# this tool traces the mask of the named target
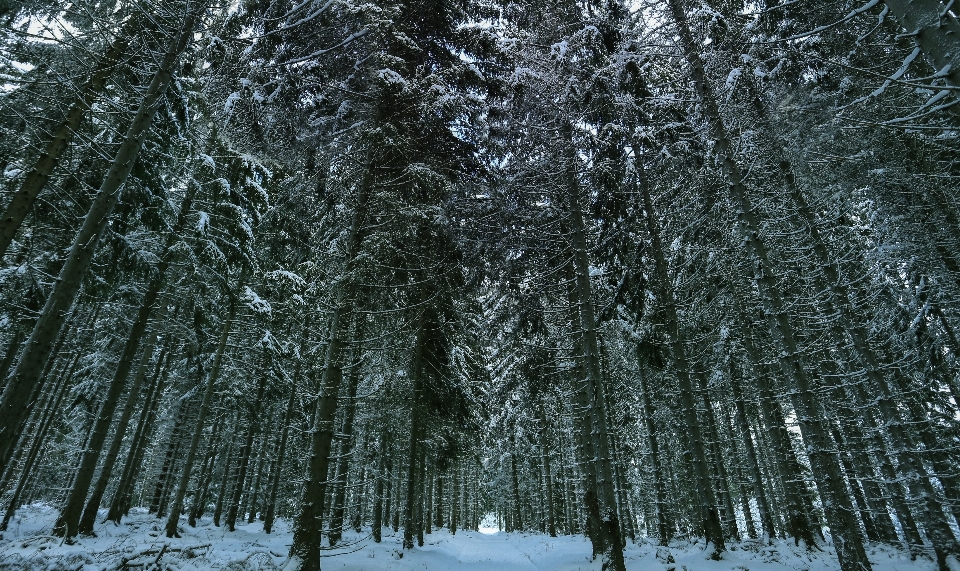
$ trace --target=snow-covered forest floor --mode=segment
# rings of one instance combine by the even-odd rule
[[[0,542],[0,571],[31,571],[35,570],[94,571],[121,569],[188,571],[214,569],[243,570],[277,569],[285,558],[291,541],[289,522],[278,520],[274,534],[263,534],[261,522],[240,525],[232,533],[204,518],[195,529],[183,524],[182,538],[168,539],[162,535],[162,521],[142,510],[134,510],[121,527],[108,523],[97,526],[97,538],[84,537],[71,546],[50,535],[57,511],[49,506],[37,505],[20,510]],[[324,551],[323,570],[403,571],[407,570],[576,571],[600,570],[600,561],[590,561],[590,543],[581,536],[552,537],[533,533],[483,533],[461,530],[454,536],[444,529],[426,536],[425,546],[404,552],[401,548],[401,535],[387,530],[380,545],[366,534],[346,533],[338,549]],[[626,546],[627,571],[831,571],[839,568],[832,550],[808,551],[788,541],[775,541],[770,546],[754,540],[729,545],[722,561],[710,561],[700,545],[676,540],[668,549],[644,540]],[[936,565],[924,557],[911,561],[907,553],[887,546],[875,545],[867,549],[874,571],[933,571]]]

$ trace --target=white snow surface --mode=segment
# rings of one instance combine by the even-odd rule
[[[290,522],[278,519],[273,534],[265,534],[259,521],[249,525],[240,522],[235,533],[213,526],[211,518],[203,518],[194,529],[181,519],[182,538],[168,539],[163,535],[163,521],[141,509],[134,509],[122,525],[100,524],[96,527],[97,537],[82,537],[72,546],[49,534],[58,511],[48,506],[39,504],[20,509],[0,542],[0,570],[32,571],[36,570],[105,571],[109,569],[154,569],[174,571],[227,570],[277,570],[286,558],[291,539]],[[552,537],[535,533],[484,533],[459,530],[455,536],[444,529],[425,536],[425,545],[406,552],[401,547],[401,534],[385,528],[382,543],[376,544],[367,533],[346,532],[337,549],[323,551],[321,566],[324,571],[412,571],[416,570],[519,571],[600,571],[601,561],[591,561],[590,543],[581,536]],[[643,539],[628,544],[625,553],[628,571],[829,571],[840,569],[832,549],[811,552],[788,541],[775,540],[770,546],[755,539],[729,545],[721,561],[709,560],[702,544],[676,540],[668,547],[658,547],[654,542]],[[935,563],[922,557],[911,562],[908,553],[885,545],[870,545],[868,552],[874,571],[935,571]]]

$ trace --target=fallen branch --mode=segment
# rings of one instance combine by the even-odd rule
[[[129,557],[124,557],[121,562],[117,567],[118,570],[123,569],[142,567],[147,567],[149,562],[136,562],[135,560],[141,557],[145,557],[156,554],[156,558],[148,565],[156,566],[164,553],[172,553],[189,552],[194,550],[206,548],[213,544],[208,544],[170,548],[169,544],[165,544],[159,549],[149,549],[135,554]]]

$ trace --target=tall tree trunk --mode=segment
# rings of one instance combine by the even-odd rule
[[[35,426],[41,418],[34,411],[34,405],[42,399],[48,381],[51,377],[51,372],[57,363],[61,350],[73,327],[75,317],[77,313],[77,307],[74,307],[63,331],[59,334],[55,345],[40,376],[39,381],[34,387],[28,403],[28,410],[24,411],[24,417],[23,434],[31,435]],[[6,489],[9,482],[15,472],[22,455],[25,451],[25,442],[20,442],[11,452],[11,457],[4,471],[0,466],[0,493]],[[96,324],[102,305],[98,305],[87,323],[89,327]]]
[[[696,393],[693,384],[683,336],[680,331],[678,312],[669,276],[659,222],[646,182],[641,178],[638,182],[646,214],[647,229],[651,239],[651,252],[654,258],[658,287],[674,360],[674,369],[679,385],[680,401],[684,422],[685,445],[683,453],[693,467],[694,483],[698,500],[700,504],[697,525],[703,528],[707,541],[713,544],[715,557],[725,549],[724,537],[718,506],[710,478],[709,464],[701,425],[694,398]]]
[[[609,444],[606,404],[599,357],[599,348],[587,248],[586,235],[580,203],[580,189],[577,170],[577,158],[572,139],[572,125],[564,124],[566,191],[565,201],[570,244],[572,250],[575,282],[573,289],[577,297],[580,321],[583,367],[589,410],[592,420],[591,438],[595,455],[593,460],[597,466],[597,493],[601,512],[600,525],[601,533],[604,537],[603,564],[612,571],[625,571],[620,526],[613,475],[612,460]]]
[[[15,236],[56,167],[94,101],[104,89],[109,78],[121,62],[137,32],[141,22],[135,17],[121,27],[116,37],[96,63],[92,73],[73,101],[62,122],[53,132],[46,144],[45,150],[37,159],[14,195],[0,219],[0,259],[5,255]]]
[[[434,487],[436,476],[431,469],[425,468],[426,484],[427,488],[425,492],[425,514],[423,520],[424,533],[428,534],[432,534],[433,510],[433,503]]]
[[[450,531],[452,535],[456,535],[456,532],[460,523],[461,506],[460,497],[460,463],[455,459],[451,468],[452,475],[451,494],[451,510]]]
[[[774,538],[776,534],[771,515],[771,508],[766,492],[755,446],[750,430],[747,418],[745,404],[740,384],[739,376],[736,371],[735,364],[731,361],[730,385],[735,407],[735,421],[739,428],[740,438],[744,444],[747,454],[747,458],[752,478],[752,487],[757,500],[757,504],[761,523],[764,534],[769,538]]]
[[[8,373],[20,349],[23,339],[23,331],[17,330],[11,339],[4,354],[4,358],[0,364],[0,379],[6,379]]]
[[[773,458],[772,462],[779,483],[783,490],[783,499],[786,523],[784,528],[787,534],[810,545],[814,543],[814,533],[811,518],[804,505],[803,475],[796,454],[793,449],[786,426],[782,407],[776,398],[769,378],[760,366],[762,359],[754,341],[753,325],[747,316],[746,311],[741,310],[738,318],[743,334],[741,338],[744,346],[745,352],[755,369],[755,378],[759,392],[759,399],[761,415],[767,430],[767,439],[770,445],[767,451]]]
[[[180,30],[175,34],[141,101],[138,111],[131,124],[75,239],[55,284],[0,398],[0,471],[6,468],[12,451],[20,437],[20,430],[31,394],[51,353],[53,345],[75,300],[98,245],[111,213],[119,198],[121,189],[132,169],[165,93],[172,80],[174,67],[193,35],[193,29],[200,13],[195,9],[188,14]],[[67,501],[76,516],[64,521],[63,532],[68,538],[77,534],[77,525],[84,498]]]
[[[75,535],[68,533],[75,527],[80,534],[92,534],[98,508],[112,472],[131,415],[137,399],[148,362],[152,355],[158,333],[155,329],[148,337],[137,373],[129,391],[128,400],[115,429],[115,436],[101,468],[99,478],[82,514],[80,511],[88,491],[119,399],[149,323],[160,293],[166,280],[166,273],[172,260],[172,250],[177,243],[186,223],[198,184],[188,184],[187,191],[181,205],[177,220],[166,241],[135,320],[132,326],[113,377],[97,418],[92,440],[84,452],[58,526],[62,525],[67,537]],[[166,304],[162,299],[155,321],[161,322],[166,314]]]
[[[358,481],[354,495],[357,500],[351,504],[354,505],[351,526],[355,533],[360,533],[362,528],[362,524],[365,520],[367,506],[369,497],[368,490],[367,476],[368,470],[365,463],[360,463],[359,468]],[[368,445],[368,431],[364,430],[364,439],[361,445],[362,457],[366,457],[366,449]]]
[[[35,463],[40,454],[46,439],[47,434],[66,395],[81,355],[78,351],[62,376],[54,392],[52,400],[48,404],[34,436],[34,440],[24,461],[19,478],[11,496],[8,507],[0,526],[0,531],[6,531],[9,522],[20,505],[23,494],[32,474]]]
[[[178,523],[184,504],[184,500],[191,474],[202,436],[206,418],[209,413],[215,385],[221,369],[223,356],[236,313],[237,300],[231,291],[228,311],[223,323],[219,341],[210,371],[207,377],[193,432],[181,472],[180,477],[173,499],[165,528],[167,538],[179,537],[178,528]],[[202,378],[202,366],[198,361],[198,383]]]
[[[266,386],[266,374],[261,373],[258,380],[255,400],[252,401],[247,417],[244,442],[239,454],[239,462],[237,466],[236,479],[237,484],[234,489],[233,495],[227,511],[226,522],[229,531],[234,532],[246,480],[249,463],[258,426],[258,415],[259,411],[255,409],[262,401]]]
[[[114,431],[114,436],[100,469],[100,473],[85,507],[78,524],[78,532],[87,535],[94,535],[93,528],[102,497],[105,491],[127,430],[127,426],[138,401],[142,384],[150,361],[153,355],[158,332],[154,331],[148,336],[148,340],[143,349],[139,365],[132,384],[128,392],[127,401],[122,411]]]
[[[295,519],[293,538],[288,558],[283,567],[283,571],[320,571],[320,547],[325,485],[337,406],[337,399],[342,377],[343,355],[350,324],[354,319],[354,308],[357,302],[348,285],[341,283],[338,288],[329,326],[330,333],[321,381],[321,396],[317,403],[313,420],[308,471],[304,484],[299,513]],[[372,183],[372,167],[368,158],[364,178],[361,182],[346,243],[346,255],[343,276],[349,276],[360,252]]]
[[[960,23],[939,0],[884,0],[885,4],[907,33],[905,35],[913,38],[934,69],[943,74],[944,79],[954,87],[960,87]],[[951,3],[946,2],[948,8]]]
[[[148,513],[156,513],[158,517],[163,517],[163,508],[165,504],[164,493],[168,488],[170,477],[179,452],[184,430],[184,426],[188,419],[188,402],[182,401],[176,404],[175,420],[169,436],[160,471],[158,475]],[[188,358],[188,369],[191,362]]]
[[[550,457],[550,448],[547,440],[548,430],[547,432],[548,423],[542,403],[538,408],[541,426],[541,460],[543,467],[545,483],[546,505],[546,524],[547,532],[552,537],[557,537],[554,500],[554,485]]]
[[[381,433],[378,461],[377,477],[374,489],[374,505],[373,510],[372,533],[375,542],[380,543],[382,539],[382,528],[386,523],[385,512],[388,516],[389,506],[389,502],[384,507],[385,484],[389,483],[386,459],[389,453],[388,431],[384,428]]]
[[[507,532],[524,530],[521,509],[517,463],[517,457],[518,453],[514,428],[509,436],[510,450],[510,465],[512,502],[511,525]]]
[[[434,514],[434,525],[439,531],[446,523],[446,505],[444,502],[445,497],[444,482],[445,479],[443,471],[438,471],[436,478]]]
[[[423,547],[424,543],[424,523],[426,483],[428,477],[427,460],[427,450],[425,446],[419,446],[420,450],[418,484],[418,495],[416,503],[416,515],[415,522],[417,533],[417,543],[418,547]]]
[[[662,468],[662,461],[659,449],[659,438],[656,431],[652,408],[649,401],[649,391],[643,370],[638,370],[637,375],[641,410],[647,432],[650,450],[652,481],[655,493],[657,528],[659,544],[663,546],[668,545],[673,536],[674,525],[670,520],[668,511],[669,507],[666,483]],[[642,350],[638,347],[638,352]]]
[[[58,341],[57,346],[42,376],[42,381],[37,387],[31,401],[31,411],[24,432],[29,435],[35,435],[38,426],[42,423],[45,415],[49,412],[47,407],[56,394],[56,387],[60,384],[55,382],[53,387],[49,386],[48,380],[53,377],[58,379],[62,379],[62,374],[66,368],[66,363],[59,375],[53,372],[54,367],[66,336],[62,335]],[[6,491],[8,485],[25,453],[29,454],[30,446],[26,446],[26,440],[17,449],[6,471],[0,477],[0,493]]]
[[[333,516],[330,523],[328,538],[332,547],[341,539],[344,522],[345,506],[348,478],[349,460],[354,448],[353,427],[356,410],[356,394],[358,389],[362,359],[362,347],[359,342],[354,345],[353,353],[354,357],[350,367],[347,383],[347,401],[341,433],[343,440],[343,446],[341,446],[337,469],[338,479],[333,501]],[[358,329],[357,339],[361,339],[362,335]]]
[[[819,289],[825,297],[823,301],[825,314],[832,316],[839,313],[841,319],[831,318],[828,326],[839,352],[848,364],[855,362],[851,353],[855,353],[863,364],[867,375],[881,398],[873,399],[864,394],[855,397],[863,403],[875,400],[897,452],[898,466],[909,483],[909,489],[916,502],[923,507],[924,523],[934,547],[942,571],[947,569],[945,557],[949,554],[960,557],[960,545],[951,531],[922,462],[915,453],[916,445],[908,432],[904,430],[901,415],[894,403],[895,395],[883,373],[879,357],[869,343],[867,331],[854,311],[849,292],[836,267],[818,230],[813,212],[797,184],[791,163],[782,152],[781,166],[791,199],[797,205],[795,220],[808,234],[808,240],[817,263],[813,276]],[[765,108],[753,84],[749,81],[753,104],[763,122],[769,125]],[[851,348],[846,345],[844,333],[851,338]]]
[[[269,496],[264,519],[264,533],[271,533],[275,517],[277,497],[278,496],[289,433],[289,427],[292,420],[295,407],[297,387],[294,382],[290,387],[290,391],[283,422],[280,432],[280,440],[276,452],[273,472],[271,478]],[[306,323],[302,341],[300,356],[304,355],[308,333],[308,323]],[[300,377],[303,356],[297,362],[294,375],[295,383]]]
[[[250,494],[250,500],[248,504],[248,510],[247,523],[250,524],[254,523],[258,512],[258,499],[260,491],[265,459],[268,454],[268,442],[269,444],[268,434],[264,434],[261,440],[260,452],[258,456],[258,464],[253,482],[252,488]]]
[[[731,140],[723,123],[714,93],[689,26],[680,0],[669,0],[669,5],[703,110],[710,127],[710,135],[716,142],[714,150],[720,159],[731,197],[737,208],[738,225],[755,265],[755,281],[759,289],[770,331],[781,351],[780,360],[785,373],[795,388],[791,395],[809,455],[818,490],[822,499],[842,571],[869,571],[871,567],[867,558],[852,505],[845,488],[840,460],[825,427],[814,391],[816,387],[810,372],[804,368],[799,359],[799,350],[793,326],[786,310],[782,294],[774,276],[766,247],[760,235],[759,216],[747,193],[740,167],[734,158]]]
[[[193,504],[189,510],[188,526],[195,527],[198,519],[202,518],[206,508],[206,501],[213,476],[214,469],[221,445],[220,438],[220,433],[223,422],[223,415],[219,415],[215,420],[212,429],[203,466],[198,482],[197,492],[194,496],[193,500]]]
[[[218,490],[218,497],[213,516],[213,522],[215,527],[221,526],[221,518],[223,514],[223,509],[227,499],[230,480],[231,468],[235,454],[234,451],[237,435],[233,433],[229,440],[226,452],[223,458],[223,469]]]
[[[150,382],[151,388],[143,405],[118,484],[109,508],[106,520],[119,524],[123,514],[127,512],[123,505],[129,505],[134,483],[142,455],[145,449],[156,412],[162,397],[166,381],[170,373],[170,360],[172,353],[169,338],[157,359],[155,369]]]
[[[419,451],[421,438],[420,415],[421,402],[423,398],[424,348],[427,333],[425,316],[422,311],[418,320],[417,334],[412,362],[410,368],[410,374],[413,384],[410,415],[410,443],[408,449],[408,459],[405,502],[403,509],[403,549],[412,549],[415,529],[415,508],[418,497],[418,463],[420,459]]]

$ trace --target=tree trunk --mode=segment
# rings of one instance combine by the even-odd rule
[[[362,524],[365,519],[366,509],[368,498],[367,487],[367,469],[364,462],[359,467],[359,479],[354,496],[356,497],[355,509],[351,523],[351,525],[355,533],[360,533],[362,528]],[[364,431],[365,436],[362,450],[367,447],[366,431]]]
[[[195,458],[197,454],[205,423],[210,407],[214,391],[214,387],[220,372],[223,356],[236,313],[236,307],[237,301],[231,291],[228,311],[223,323],[219,341],[210,371],[207,377],[199,410],[189,447],[186,455],[165,528],[165,533],[168,538],[180,537],[177,529],[180,515],[183,510],[184,500]],[[202,379],[202,366],[198,361],[198,382]]]
[[[229,531],[234,532],[242,497],[244,492],[244,488],[255,436],[257,432],[258,411],[254,408],[262,402],[266,386],[267,374],[260,374],[256,391],[256,396],[248,413],[244,443],[240,450],[236,476],[236,483],[231,501],[228,508],[225,522]]]
[[[260,453],[258,456],[258,464],[250,495],[250,500],[248,506],[248,510],[247,523],[250,524],[254,523],[258,512],[258,500],[263,472],[264,462],[268,454],[268,441],[267,434],[264,434],[261,440]]]
[[[152,358],[158,333],[154,331],[148,336],[148,340],[143,349],[138,369],[128,393],[127,401],[122,411],[114,431],[114,437],[108,450],[101,467],[99,476],[79,521],[78,532],[87,535],[94,535],[93,528],[102,497],[105,491],[127,430],[127,426],[135,408],[151,357]],[[129,370],[128,366],[124,376]],[[73,488],[77,488],[77,482]]]
[[[288,558],[283,567],[283,571],[319,571],[321,531],[325,485],[337,405],[337,398],[342,376],[342,359],[350,323],[354,318],[353,309],[357,302],[346,284],[339,284],[330,321],[330,334],[321,382],[321,395],[315,410],[311,439],[311,449],[307,476],[305,480],[299,513],[295,520],[293,538]],[[347,240],[344,276],[349,276],[361,248],[368,203],[372,182],[372,166],[368,164],[360,185]]]
[[[180,31],[175,34],[141,102],[136,115],[132,122],[76,237],[55,284],[0,398],[0,471],[6,468],[10,455],[20,437],[20,429],[30,396],[50,355],[54,343],[75,300],[112,211],[120,197],[120,190],[132,169],[164,95],[172,80],[173,68],[192,37],[198,11],[193,9],[186,18]],[[77,532],[76,527],[85,497],[72,497],[68,502],[69,516],[62,527],[65,537],[74,537]]]
[[[550,457],[550,448],[547,439],[547,429],[548,425],[545,413],[542,405],[538,407],[541,426],[541,459],[543,467],[545,483],[546,505],[546,523],[547,531],[551,537],[557,537],[554,500],[554,485]]]
[[[0,379],[6,379],[8,373],[20,349],[23,338],[23,332],[18,329],[11,339],[6,350],[2,362],[0,362]]]
[[[387,470],[387,466],[386,459],[389,454],[389,437],[388,432],[385,428],[381,433],[380,446],[378,458],[378,468],[376,481],[374,491],[374,506],[373,511],[372,534],[375,542],[380,543],[382,539],[382,529],[386,522],[385,514],[389,515],[389,500],[384,507],[385,484],[388,484],[390,476]]]
[[[655,492],[657,527],[659,544],[666,547],[672,538],[674,525],[670,520],[668,510],[669,505],[666,484],[663,473],[659,448],[659,442],[653,417],[653,412],[648,399],[649,393],[644,372],[638,369],[637,374],[641,410],[647,432],[650,450],[652,481]]]
[[[517,465],[517,446],[515,436],[515,432],[511,431],[509,438],[510,448],[510,465],[511,481],[512,503],[511,523],[508,532],[513,531],[519,531],[524,530],[520,504],[519,483]]]
[[[564,136],[568,154],[564,157],[566,172],[566,202],[570,245],[573,255],[574,285],[580,321],[582,358],[589,412],[592,417],[591,438],[597,475],[597,495],[600,507],[600,527],[604,545],[602,556],[604,566],[614,571],[625,571],[623,550],[613,477],[612,460],[609,448],[606,403],[599,359],[599,349],[585,230],[580,203],[580,186],[577,177],[577,157],[572,140],[572,126],[564,124]]]
[[[420,404],[422,400],[423,382],[423,369],[424,347],[427,332],[424,313],[421,313],[419,318],[413,360],[409,370],[413,385],[410,416],[410,442],[408,450],[408,459],[405,501],[403,511],[403,549],[410,549],[414,546],[413,542],[415,519],[415,510],[418,494],[418,462],[420,458],[419,450],[421,437],[420,416]]]
[[[179,449],[182,434],[187,418],[187,402],[179,401],[176,405],[175,420],[167,444],[166,449],[148,512],[155,513],[162,518],[163,514],[160,507],[163,502],[163,494]],[[192,355],[187,364],[189,370],[192,360]]]
[[[771,332],[781,351],[780,361],[785,372],[795,387],[791,395],[810,458],[811,464],[834,540],[842,571],[869,571],[870,567],[850,501],[843,484],[843,475],[838,456],[832,445],[821,418],[810,372],[804,369],[798,358],[799,350],[793,327],[785,308],[782,293],[774,277],[766,247],[761,238],[758,214],[748,196],[739,164],[735,161],[731,141],[722,120],[715,96],[690,29],[680,0],[669,0],[669,5],[705,116],[710,126],[710,135],[716,142],[714,150],[720,159],[731,197],[737,208],[740,229],[755,265],[755,277]]]
[[[337,470],[338,478],[333,503],[333,516],[330,523],[329,541],[332,547],[341,539],[344,522],[345,506],[348,478],[349,460],[354,447],[353,427],[356,410],[356,395],[358,387],[362,362],[362,346],[355,343],[353,352],[354,357],[350,367],[347,384],[347,401],[344,419],[341,432],[343,438]],[[363,337],[358,332],[357,339]]]
[[[170,341],[168,340],[157,359],[156,366],[150,382],[151,388],[144,402],[117,487],[110,505],[106,520],[119,524],[123,514],[127,511],[122,506],[129,505],[136,474],[140,463],[139,458],[143,454],[157,408],[162,398],[165,383],[170,372],[169,361],[172,355],[170,348]]]
[[[918,504],[923,505],[924,523],[934,547],[941,570],[947,570],[945,558],[948,554],[960,556],[960,547],[944,516],[925,468],[915,452],[916,446],[911,437],[904,429],[900,412],[893,403],[895,396],[882,372],[880,360],[869,342],[867,332],[855,314],[848,290],[829,254],[824,241],[820,235],[813,212],[796,183],[792,165],[784,156],[781,165],[790,195],[797,208],[796,223],[806,230],[817,264],[813,276],[819,289],[827,297],[823,301],[825,313],[831,316],[840,313],[841,319],[832,318],[828,326],[839,352],[847,363],[852,364],[854,360],[844,340],[844,332],[850,337],[853,351],[863,364],[868,378],[879,392],[879,398],[872,399],[863,394],[853,397],[865,403],[875,400],[897,452],[898,465],[910,485],[909,489]],[[756,91],[751,89],[754,106],[761,118],[766,121],[765,108]],[[956,26],[956,20],[949,18]]]
[[[223,514],[223,508],[226,503],[228,492],[229,483],[236,439],[236,434],[233,433],[228,443],[227,449],[223,459],[224,464],[218,491],[218,497],[213,516],[213,522],[215,527],[221,526],[221,518]]]
[[[735,364],[731,361],[730,385],[735,407],[735,419],[739,428],[740,438],[744,444],[752,477],[752,485],[756,499],[763,532],[769,538],[775,538],[776,534],[771,515],[772,511],[767,496],[753,439],[751,435],[746,413],[745,403],[738,376],[735,370]]]
[[[681,334],[676,303],[670,283],[669,275],[659,223],[647,185],[641,177],[637,185],[641,191],[649,234],[651,238],[651,252],[654,258],[658,287],[674,360],[674,369],[679,385],[680,401],[684,422],[686,444],[683,453],[693,467],[694,483],[700,507],[698,526],[703,528],[707,541],[713,544],[715,557],[725,549],[724,538],[718,506],[710,478],[710,471],[704,439],[694,397],[696,393],[692,381],[684,340]]]
[[[44,445],[48,431],[66,395],[81,355],[77,351],[70,365],[66,370],[52,396],[52,400],[48,405],[34,436],[34,440],[24,461],[20,476],[13,491],[8,508],[0,525],[0,531],[6,531],[9,521],[20,506],[20,500],[32,474],[34,465]]]
[[[418,479],[418,495],[416,503],[416,517],[417,543],[418,547],[423,547],[424,543],[424,523],[426,483],[428,476],[426,453],[426,447],[420,446],[419,472]]]
[[[291,384],[289,396],[280,435],[280,439],[275,458],[274,468],[271,478],[269,497],[264,522],[264,533],[271,533],[275,517],[276,505],[289,434],[289,426],[292,420],[296,399],[296,384]],[[306,340],[308,335],[307,322],[303,335],[303,341],[301,345],[301,357],[297,362],[294,377],[295,381],[300,378],[302,362],[306,347]]]
[[[105,88],[107,81],[119,64],[136,34],[140,23],[137,19],[132,19],[121,27],[117,36],[97,62],[91,75],[72,103],[63,120],[46,143],[45,150],[38,158],[10,202],[0,219],[0,259],[5,255],[16,234],[56,167],[63,153],[68,147],[76,131],[79,127],[94,101]]]
[[[768,452],[774,457],[772,463],[783,491],[783,499],[786,523],[784,528],[787,534],[810,545],[814,543],[814,533],[810,515],[806,510],[803,500],[803,476],[786,427],[782,407],[774,395],[773,388],[766,373],[759,365],[762,361],[754,340],[753,326],[745,311],[741,310],[739,316],[745,352],[755,369],[755,377],[759,391],[760,409],[770,445]]]
[[[196,527],[196,521],[202,518],[206,508],[206,499],[208,495],[211,482],[213,478],[214,467],[218,456],[218,452],[221,445],[220,441],[220,432],[223,421],[222,414],[215,419],[211,433],[203,466],[198,482],[197,492],[193,499],[193,504],[189,510],[188,526]]]
[[[451,469],[452,473],[451,498],[451,509],[450,532],[454,536],[460,524],[460,510],[461,506],[460,499],[460,468],[459,463],[455,460],[452,465]]]
[[[906,31],[905,35],[913,37],[918,45],[935,70],[942,73],[945,80],[954,87],[960,87],[960,22],[937,0],[883,0],[892,13]]]
[[[442,471],[438,471],[436,478],[434,514],[434,525],[439,531],[446,523],[446,506],[444,502],[444,479],[444,475]]]

